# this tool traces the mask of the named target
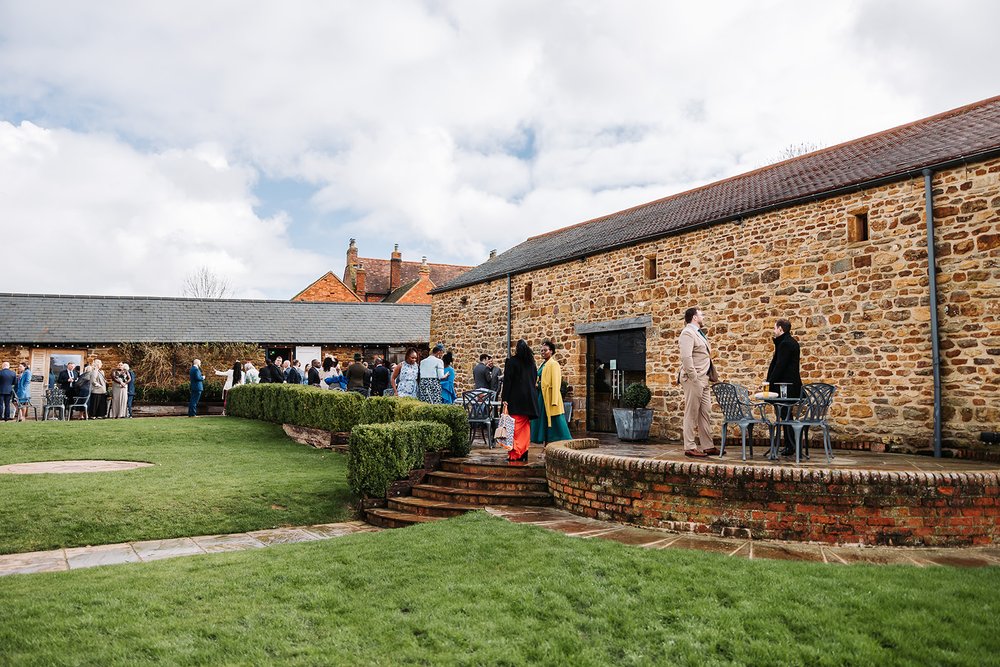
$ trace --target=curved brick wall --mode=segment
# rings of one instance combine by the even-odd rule
[[[884,472],[868,470],[831,470],[661,461],[613,456],[586,451],[598,445],[596,440],[579,440],[548,446],[545,453],[546,475],[557,506],[580,515],[644,526],[779,539],[832,543],[925,546],[968,546],[1000,543],[1000,473],[959,473]]]

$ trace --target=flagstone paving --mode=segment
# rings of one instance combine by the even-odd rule
[[[1000,566],[1000,547],[960,548],[922,548],[835,546],[792,542],[760,541],[693,534],[681,534],[624,525],[576,516],[565,511],[547,507],[485,507],[488,513],[512,522],[536,526],[579,539],[603,539],[638,548],[696,550],[734,558],[796,561],[847,565],[851,564],[972,567]],[[266,548],[273,545],[316,541],[365,532],[376,532],[381,529],[361,521],[273,529],[232,534],[201,536],[62,549],[0,556],[0,575],[61,571],[125,563],[147,562],[176,557]]]
[[[772,541],[761,541],[694,534],[680,534],[651,529],[628,526],[581,517],[559,509],[543,507],[490,507],[485,511],[512,522],[533,525],[581,539],[605,539],[640,548],[661,549],[685,549],[716,553],[735,558],[817,562],[845,565],[855,563],[930,566],[986,567],[1000,565],[1000,547],[951,548],[833,546],[807,543]]]
[[[243,533],[142,541],[118,544],[79,547],[37,552],[4,555],[0,556],[0,576],[4,575],[73,570],[98,566],[152,561],[175,557],[264,548],[271,545],[323,540],[363,532],[373,532],[380,529],[360,521],[347,522],[290,528],[281,528]]]

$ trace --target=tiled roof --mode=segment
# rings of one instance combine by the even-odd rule
[[[419,278],[403,284],[402,286],[393,291],[384,298],[382,302],[385,303],[396,303],[419,282]]]
[[[385,294],[390,293],[390,264],[391,260],[371,258],[358,258],[358,262],[365,268],[366,293]],[[430,278],[435,285],[441,285],[463,274],[473,267],[456,265],[428,263],[430,270]],[[401,286],[419,278],[419,272],[422,262],[411,262],[403,261],[401,268]]]
[[[308,344],[334,343],[347,344],[395,344],[428,342],[430,329],[430,306],[369,303],[329,303],[253,300],[0,294],[0,343],[69,344],[135,342],[242,342]]]
[[[832,194],[843,189],[913,176],[923,168],[957,162],[963,159],[1000,151],[1000,97],[996,97],[899,127],[805,155],[672,196],[538,236],[529,239],[447,283],[436,282],[434,294],[591,255],[713,223],[722,222]]]

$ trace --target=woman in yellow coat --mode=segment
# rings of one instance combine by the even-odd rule
[[[538,399],[539,405],[538,416],[531,423],[531,441],[535,443],[546,443],[571,439],[564,412],[563,399],[561,393],[561,368],[554,358],[555,344],[548,340],[542,343],[541,354],[544,361],[538,369]]]

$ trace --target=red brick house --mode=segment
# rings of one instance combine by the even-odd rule
[[[355,239],[351,238],[347,253],[346,262],[342,278],[329,271],[292,298],[293,301],[332,302],[380,302],[430,305],[431,301],[429,291],[450,281],[472,268],[468,266],[428,263],[425,256],[421,262],[404,262],[397,243],[389,260],[359,257]]]

